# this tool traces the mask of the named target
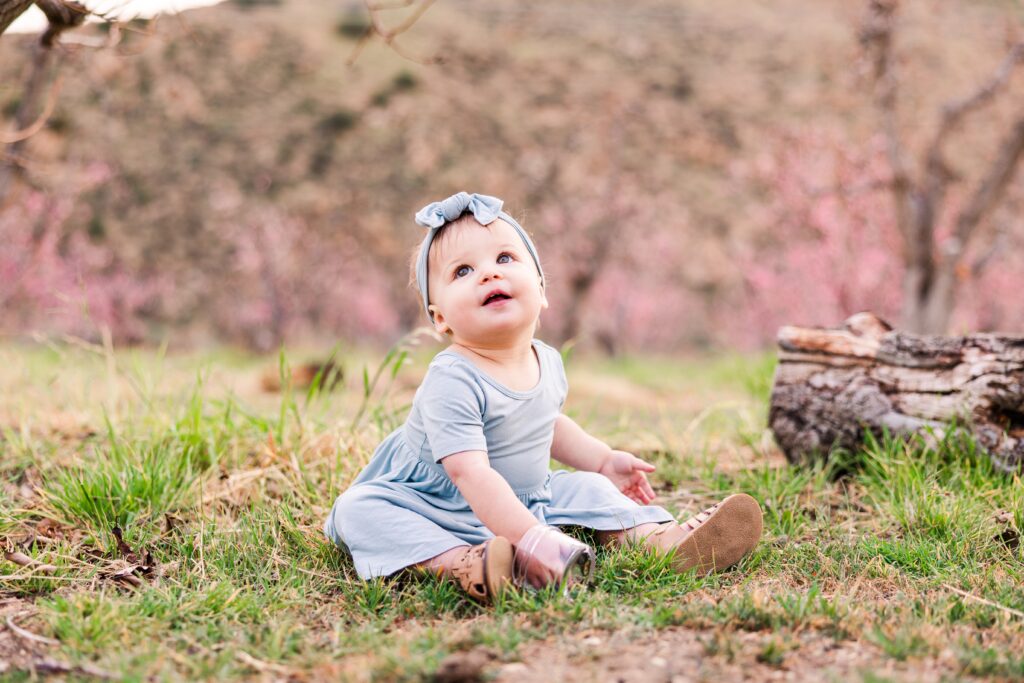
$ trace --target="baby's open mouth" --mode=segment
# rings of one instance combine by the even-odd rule
[[[494,293],[485,300],[483,304],[485,306],[496,301],[510,299],[511,297],[505,294],[501,293]]]

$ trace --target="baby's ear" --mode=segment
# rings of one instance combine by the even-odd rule
[[[428,309],[433,315],[433,322],[435,330],[440,334],[447,334],[450,329],[444,320],[444,316],[439,310],[436,305],[430,304]]]
[[[540,290],[540,298],[541,306],[542,310],[546,309],[550,306],[546,297],[546,290],[542,283]]]

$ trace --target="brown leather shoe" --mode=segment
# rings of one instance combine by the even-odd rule
[[[735,564],[755,547],[762,533],[763,522],[761,509],[755,499],[746,494],[735,494],[681,523],[667,522],[647,537],[647,542],[662,551],[673,554],[673,566],[682,573],[695,567],[700,575],[722,570]]]
[[[488,603],[507,586],[511,584],[513,572],[513,546],[506,537],[497,536],[482,544],[470,547],[464,554],[455,561],[450,570],[451,574],[471,597],[483,603]]]

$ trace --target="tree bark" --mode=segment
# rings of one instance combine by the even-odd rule
[[[0,35],[2,35],[12,22],[25,11],[32,2],[32,0],[0,0]]]
[[[884,432],[904,437],[932,433],[941,438],[949,429],[966,429],[1002,472],[1024,471],[1024,337],[981,334],[958,337],[919,335],[893,331],[887,323],[866,312],[851,317],[838,329],[782,327],[778,335],[779,357],[770,404],[769,424],[778,444],[792,463],[809,463],[837,449],[858,450],[868,432],[879,436]]]

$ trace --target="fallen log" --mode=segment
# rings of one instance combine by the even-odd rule
[[[888,324],[870,313],[860,313],[846,320],[842,327],[836,329],[784,327],[778,333],[778,362],[770,401],[769,424],[776,440],[791,463],[809,463],[828,456],[835,447],[851,451],[861,446],[866,433],[906,436],[932,433],[940,437],[953,425],[968,431],[1000,471],[1017,472],[1024,470],[1024,337],[980,333],[961,337],[924,336],[894,331]]]

